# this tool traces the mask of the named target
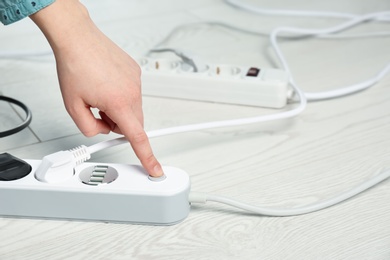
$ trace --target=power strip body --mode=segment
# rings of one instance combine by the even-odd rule
[[[0,181],[0,215],[14,217],[14,216],[65,219],[86,220],[110,222],[126,222],[134,224],[163,225],[172,225],[180,222],[188,216],[190,208],[188,198],[190,183],[188,175],[182,170],[167,166],[163,167],[166,178],[160,181],[151,180],[141,166],[133,165],[92,163],[85,163],[77,167],[72,178],[60,183],[47,183],[38,181],[34,176],[35,171],[40,164],[41,160],[24,160],[32,166],[32,171],[26,177],[12,181]],[[83,181],[86,175],[92,176],[94,169],[103,169],[112,169],[118,176],[109,183],[97,183],[92,181],[92,177],[90,183]],[[96,171],[99,175],[103,171]],[[100,181],[106,178],[102,177]]]
[[[139,63],[142,70],[142,92],[144,95],[185,99],[223,103],[244,105],[275,108],[281,108],[287,105],[289,93],[288,75],[285,71],[277,69],[262,69],[255,67],[248,67],[228,65],[207,65],[207,69],[199,72],[193,72],[192,68],[188,69],[182,62],[171,60],[141,59]]]

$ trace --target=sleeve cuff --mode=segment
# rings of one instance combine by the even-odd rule
[[[56,0],[21,0],[14,4],[12,4],[8,6],[3,9],[0,9],[0,22],[6,25],[13,23],[33,14],[38,11],[46,7],[54,2]]]

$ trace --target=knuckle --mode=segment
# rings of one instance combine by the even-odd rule
[[[77,110],[74,105],[66,103],[65,104],[65,108],[69,115],[73,118],[77,116]]]
[[[128,91],[122,95],[113,95],[111,100],[109,104],[107,107],[115,111],[120,111],[127,110],[133,106],[134,104],[138,104],[142,98],[141,93],[141,92],[136,89],[135,89]]]
[[[106,110],[110,109],[111,110],[115,111],[119,111],[126,107],[128,102],[122,97],[115,97],[115,99],[114,97],[108,106],[107,104],[107,108]]]

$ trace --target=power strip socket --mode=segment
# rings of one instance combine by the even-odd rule
[[[25,160],[32,168],[29,174],[22,178],[10,181],[0,181],[0,215],[11,217],[16,216],[40,218],[70,219],[112,222],[126,222],[136,224],[161,225],[172,225],[180,222],[188,216],[190,208],[188,198],[190,187],[189,176],[183,171],[175,167],[164,166],[165,178],[154,179],[149,177],[141,166],[120,164],[85,163],[76,167],[73,177],[61,183],[47,183],[39,181],[33,175],[41,162],[41,160]]]
[[[141,58],[138,62],[142,70],[142,91],[144,95],[184,99],[204,101],[264,107],[273,108],[281,108],[285,106],[291,93],[288,83],[288,76],[285,71],[277,69],[264,69],[256,67],[248,67],[229,65],[216,65],[210,64],[205,66],[203,70],[197,72],[190,66],[178,60],[161,59]]]

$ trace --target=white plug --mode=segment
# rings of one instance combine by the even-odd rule
[[[84,162],[90,158],[90,154],[88,151],[86,146],[81,146],[74,149],[66,151],[61,151],[48,155],[43,158],[41,163],[37,169],[35,173],[35,178],[42,182],[52,183],[56,183],[65,181],[70,178],[74,175],[74,168],[78,165]]]

